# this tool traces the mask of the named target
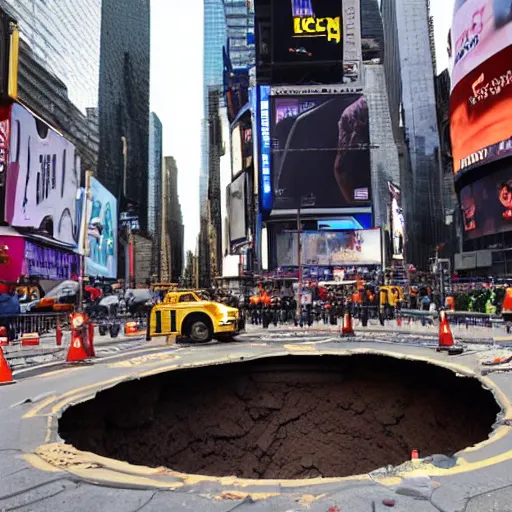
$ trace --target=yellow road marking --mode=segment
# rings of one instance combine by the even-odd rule
[[[291,351],[314,351],[316,350],[313,344],[307,344],[295,345],[291,344],[289,345],[284,345],[284,348]]]
[[[57,399],[59,397],[56,395],[52,395],[43,400],[33,408],[27,412],[22,416],[22,420],[23,419],[29,418],[37,416],[40,411],[49,405]]]

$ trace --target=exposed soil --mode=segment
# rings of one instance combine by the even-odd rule
[[[162,465],[184,472],[218,476],[235,475],[239,477],[289,479],[342,476],[365,473],[389,464],[398,465],[410,458],[411,450],[418,449],[421,458],[434,454],[449,455],[488,438],[499,409],[491,393],[483,389],[477,380],[458,377],[450,371],[424,363],[405,361],[387,357],[358,355],[346,357],[287,357],[173,372],[122,384],[98,394],[95,399],[70,408],[63,414],[59,425],[61,437],[79,449],[137,464],[155,467]]]

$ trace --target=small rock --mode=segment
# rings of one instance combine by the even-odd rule
[[[396,493],[399,494],[412,497],[425,499],[429,499],[432,493],[433,489],[432,481],[430,477],[426,475],[425,476],[419,475],[417,476],[407,477],[403,479],[396,489]]]
[[[384,506],[389,507],[394,507],[395,505],[395,500],[389,499],[384,499],[382,502]]]

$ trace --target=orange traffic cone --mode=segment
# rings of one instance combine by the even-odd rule
[[[342,330],[341,331],[341,336],[344,337],[354,336],[355,334],[352,324],[352,319],[350,311],[346,311],[343,318]]]
[[[81,336],[76,332],[72,338],[70,346],[68,352],[66,362],[77,362],[87,360],[88,356],[84,346]]]
[[[419,455],[418,450],[414,449],[411,452],[411,461],[417,460],[419,459]]]
[[[13,380],[12,372],[3,354],[3,350],[0,345],[0,385],[12,384],[16,381]]]
[[[442,310],[440,313],[440,319],[439,342],[439,349],[447,349],[453,346],[454,344],[453,336],[446,316],[446,312]]]
[[[396,320],[397,322],[397,326],[400,327],[402,326],[402,318],[401,316],[397,316]]]

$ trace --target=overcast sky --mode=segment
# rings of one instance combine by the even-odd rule
[[[202,57],[203,27],[203,0],[151,0],[151,108],[160,118],[163,124],[163,148],[165,156],[173,155],[177,161],[179,177],[179,193],[185,224],[185,249],[195,250],[197,234],[199,230],[198,181],[200,165],[200,134],[202,110]],[[431,10],[434,17],[438,69],[440,73],[447,65],[446,42],[452,14],[453,0],[431,0]]]

